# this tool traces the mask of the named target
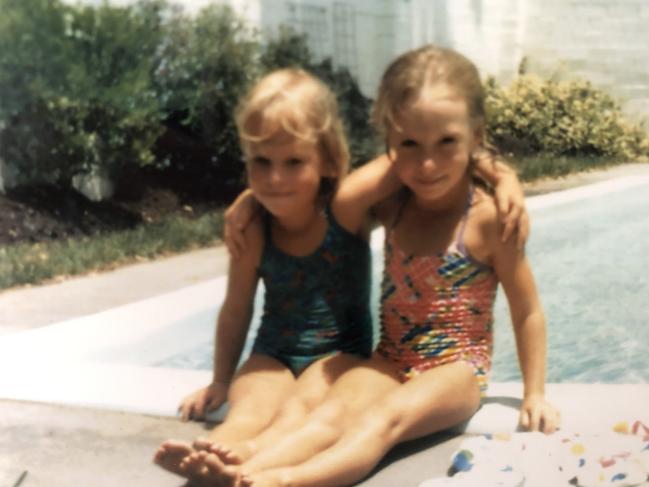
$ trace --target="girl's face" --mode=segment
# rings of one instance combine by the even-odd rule
[[[277,217],[290,216],[313,206],[317,199],[322,177],[332,176],[316,145],[287,135],[283,135],[262,143],[251,145],[246,164],[248,183],[259,202],[272,214]]]
[[[388,133],[388,141],[391,157],[395,164],[395,168],[400,179],[423,202],[436,202],[458,186],[467,173],[471,153],[479,146],[481,130],[471,122],[466,101],[443,92],[432,96],[423,97],[410,108],[402,112],[396,119],[398,127],[391,128]]]

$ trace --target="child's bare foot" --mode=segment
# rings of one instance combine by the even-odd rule
[[[191,482],[191,487],[212,487],[217,485],[220,487],[247,487],[251,485],[247,477],[236,467],[232,465],[225,465],[216,454],[210,452],[205,450],[195,451],[182,461],[186,473]]]
[[[180,476],[187,477],[183,464],[183,460],[187,457],[194,451],[190,444],[173,440],[164,441],[154,454],[153,461],[164,469]]]
[[[220,445],[208,439],[199,438],[193,442],[193,448],[198,451],[206,451],[215,454],[225,465],[239,465],[247,458],[241,456],[236,450],[235,448],[230,448],[223,445]]]

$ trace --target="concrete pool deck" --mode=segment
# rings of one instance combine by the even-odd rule
[[[204,424],[182,423],[173,418],[84,407],[76,407],[39,402],[0,400],[0,486],[12,486],[24,471],[28,471],[23,486],[162,486],[178,486],[182,481],[150,464],[150,457],[161,440],[171,437],[190,439],[204,432]],[[227,256],[222,248],[218,247],[124,267],[104,273],[70,279],[41,286],[9,290],[0,293],[0,337],[103,311],[204,282],[225,271]],[[566,420],[587,427],[589,422],[594,424],[631,418],[615,416],[616,406],[631,414],[649,410],[648,386],[593,386],[563,384],[548,386],[549,396],[556,395]],[[393,457],[415,452],[387,466],[361,485],[373,487],[415,485],[426,478],[444,474],[449,465],[449,456],[463,438],[461,434],[450,437],[442,435],[406,446],[394,453]],[[538,183],[529,188],[531,195],[620,177],[649,174],[649,164],[633,164],[604,171],[595,171],[568,178]],[[489,409],[501,413],[503,427],[511,430],[515,405],[516,385],[502,385],[500,394],[496,388],[495,394],[505,398],[498,404],[490,404]],[[472,426],[474,431],[485,430],[477,420]],[[3,375],[13,373],[4,367]]]

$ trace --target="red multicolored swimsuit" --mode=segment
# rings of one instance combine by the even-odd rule
[[[486,391],[488,374],[490,370],[493,345],[492,325],[493,321],[493,307],[498,281],[492,268],[471,258],[463,245],[463,235],[473,190],[468,203],[457,238],[445,252],[431,255],[408,255],[397,246],[394,237],[394,226],[387,233],[385,247],[385,266],[381,297],[381,336],[377,352],[398,366],[403,382],[431,368],[447,363],[464,360],[474,368],[482,393]]]

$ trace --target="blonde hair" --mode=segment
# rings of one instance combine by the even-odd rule
[[[453,50],[431,45],[427,45],[403,54],[390,64],[382,77],[377,98],[372,109],[372,121],[378,131],[385,135],[390,128],[399,128],[396,120],[399,115],[417,102],[425,91],[442,85],[453,93],[466,101],[471,122],[484,124],[485,115],[484,100],[484,92],[478,71],[474,64],[464,56]]]
[[[349,151],[335,96],[325,84],[312,75],[301,69],[288,68],[274,71],[260,79],[240,102],[235,113],[235,118],[241,146],[245,156],[249,152],[252,144],[267,142],[277,137],[288,136],[313,143],[318,149],[325,163],[330,164],[335,170],[336,178],[322,178],[321,193],[333,192],[341,179],[349,170]]]

